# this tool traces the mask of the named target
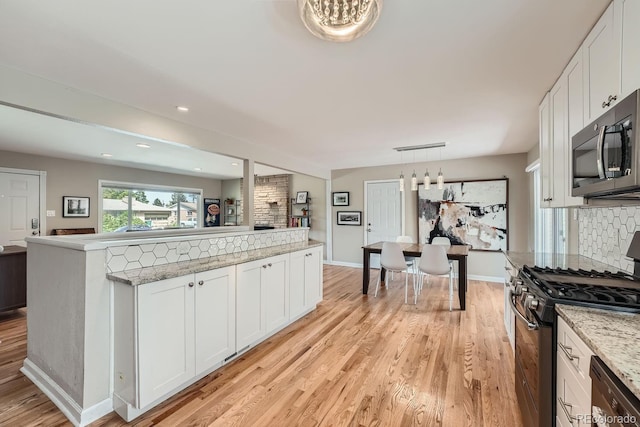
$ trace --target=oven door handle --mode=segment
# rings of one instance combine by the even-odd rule
[[[511,290],[509,293],[509,300],[511,307],[512,312],[522,321],[526,324],[529,330],[535,330],[539,329],[539,324],[530,322],[530,321],[523,316],[517,309],[513,300],[514,296],[513,292]]]

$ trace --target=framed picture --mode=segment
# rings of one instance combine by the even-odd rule
[[[77,217],[88,218],[90,215],[90,197],[63,196],[63,210],[62,208],[63,217]]]
[[[361,226],[361,211],[337,211],[337,225],[346,225]]]
[[[308,192],[306,191],[298,191],[296,197],[296,203],[298,203],[302,204],[307,203],[308,197]]]
[[[349,204],[349,192],[334,192],[332,193],[333,199],[333,206],[348,206]]]
[[[421,183],[418,190],[418,234],[420,243],[430,243],[434,237],[446,237],[454,245],[470,245],[472,250],[495,251],[508,250],[508,178],[494,179],[446,182],[443,189],[439,191],[434,185],[427,191]]]

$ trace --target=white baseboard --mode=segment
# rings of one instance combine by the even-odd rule
[[[84,427],[113,411],[113,403],[111,398],[106,399],[89,408],[83,408],[43,371],[36,365],[26,358],[20,371],[36,385],[60,410],[69,420],[75,426]]]
[[[482,281],[499,283],[503,283],[504,281],[504,277],[489,276],[475,275],[468,275],[468,280],[475,280]]]
[[[323,263],[330,265],[343,266],[348,267],[363,268],[363,264],[359,263],[342,262],[338,261],[326,261]]]

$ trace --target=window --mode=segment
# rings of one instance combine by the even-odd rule
[[[549,253],[564,254],[567,250],[567,230],[568,226],[567,215],[567,209],[563,208],[543,208],[540,206],[541,194],[541,181],[539,164],[526,169],[533,174],[533,192],[534,204],[533,208],[534,228],[534,251],[538,253]]]
[[[197,227],[202,197],[202,190],[149,185],[100,181],[99,188],[101,196],[100,215],[101,221],[99,225],[100,232],[111,232],[140,231],[156,229],[189,228]]]

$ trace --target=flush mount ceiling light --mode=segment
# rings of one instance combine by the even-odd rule
[[[152,147],[148,144],[142,143],[137,143],[136,146],[140,148],[143,148],[148,149]]]
[[[305,26],[313,35],[324,40],[339,42],[347,42],[353,40],[369,32],[378,19],[384,0],[297,0],[300,16]]]
[[[189,110],[189,108],[185,106],[176,106],[176,109],[179,111],[184,112],[188,112]]]
[[[112,156],[112,154],[108,153],[101,153],[101,156],[107,158],[113,157]]]

